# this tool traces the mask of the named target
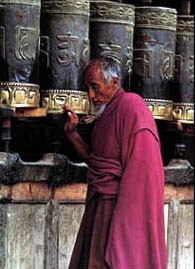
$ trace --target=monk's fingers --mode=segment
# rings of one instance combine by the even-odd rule
[[[61,108],[65,110],[67,110],[72,109],[70,107],[65,104],[63,104]]]
[[[75,128],[76,124],[75,124],[69,120],[65,122],[67,123],[64,124],[64,129],[66,133],[70,132]]]
[[[66,105],[64,105],[61,107],[65,110],[67,110],[67,111],[72,113],[75,118],[77,118],[77,116],[74,110],[70,107]]]
[[[76,127],[77,123],[75,122],[69,122],[67,121],[64,126],[65,133],[68,135],[70,135],[74,133],[75,131],[76,133]]]
[[[66,123],[65,121],[64,129],[66,133],[66,134],[70,134],[76,131],[76,126],[78,125],[79,119],[77,116],[75,118],[74,114],[72,114],[69,110],[68,113],[68,117]]]
[[[72,113],[73,112],[68,111],[68,120],[69,122],[77,124],[79,120],[78,116],[77,115]]]
[[[67,135],[70,136],[76,131],[76,126],[78,125],[79,119],[77,115],[73,109],[68,106],[64,106],[64,108],[67,112],[67,119],[64,125],[64,129]]]
[[[67,112],[72,114],[71,117],[72,115],[74,119],[78,119],[78,117],[74,110],[70,110]]]

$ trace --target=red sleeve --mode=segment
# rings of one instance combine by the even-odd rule
[[[128,137],[124,138],[122,144],[122,159],[123,173],[120,184],[120,189],[115,210],[114,211],[111,224],[105,258],[107,263],[111,269],[166,269],[166,250],[164,224],[164,200],[163,196],[164,180],[164,176],[159,143],[157,137],[148,129],[143,129],[138,131],[129,142]]]

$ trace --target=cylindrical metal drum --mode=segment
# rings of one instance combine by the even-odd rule
[[[40,98],[39,94],[38,75],[39,40],[40,30],[40,7],[41,5],[40,0],[1,0],[0,3],[0,107],[8,106],[9,107],[38,107]]]
[[[125,90],[128,91],[130,90],[130,80],[132,71],[133,43],[134,17],[134,6],[131,5],[115,3],[110,1],[90,1],[90,31],[91,59],[96,58],[102,56],[109,57],[116,61],[121,66],[122,74],[122,85]]]
[[[41,30],[41,38],[40,61],[41,66],[40,71],[40,80],[41,92],[42,106],[48,108],[48,113],[62,113],[61,105],[65,104],[73,108],[78,114],[87,114],[89,107],[89,102],[87,93],[82,91],[82,71],[84,67],[88,62],[89,58],[89,41],[88,37],[89,27],[89,0],[74,0],[47,1],[43,0],[42,5]]]
[[[194,118],[194,16],[188,15],[178,15],[177,20],[176,48],[176,52],[175,87],[175,92],[178,92],[175,95],[173,109],[173,119],[186,123],[193,124]]]
[[[111,2],[117,2],[121,3],[123,1],[121,0],[112,0]],[[97,1],[99,2],[103,0],[96,0]],[[90,0],[90,2],[94,1],[94,0]],[[104,0],[105,1],[109,1],[110,2],[110,0]]]
[[[117,2],[122,3],[122,0],[112,0],[111,2]],[[97,1],[99,2],[103,0],[96,0]],[[94,1],[94,0],[90,0],[90,2]],[[110,0],[104,0],[105,1],[109,1],[110,2]]]
[[[131,90],[140,94],[144,98],[152,112],[155,119],[169,120],[171,116],[172,108],[171,89],[174,78],[175,58],[176,25],[176,10],[162,7],[150,7],[137,7],[135,11],[135,28],[134,41],[133,64],[132,82]]]

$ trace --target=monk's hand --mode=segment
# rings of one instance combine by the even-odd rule
[[[63,108],[63,109],[67,111],[67,119],[64,126],[64,130],[68,138],[73,138],[73,136],[77,133],[76,126],[78,125],[79,119],[74,110],[69,107],[64,105]]]

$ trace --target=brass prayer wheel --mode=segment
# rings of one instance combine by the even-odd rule
[[[145,7],[137,7],[135,11],[135,26],[133,60],[133,69],[131,90],[141,95],[145,100],[155,119],[168,120],[171,118],[172,108],[172,103],[171,92],[174,79],[175,57],[176,27],[176,10],[168,8],[144,6]]]
[[[40,0],[1,0],[0,3],[0,74],[0,107],[38,107],[40,98],[38,80],[38,62],[39,46],[40,24],[40,9],[41,5]]]
[[[76,113],[81,114],[88,114],[89,108],[89,102],[88,95],[86,92],[75,90],[77,91],[53,89],[55,90],[48,90],[43,92],[42,99],[42,106],[44,107],[48,107],[48,113],[58,113],[62,112],[61,106],[64,104],[74,109]]]
[[[91,59],[103,56],[111,58],[119,64],[120,64],[122,72],[122,86],[126,91],[130,91],[130,83],[132,70],[133,52],[133,37],[135,14],[135,10],[134,6],[126,4],[122,4],[114,2],[108,1],[90,1],[90,32],[89,32],[91,51]]]
[[[0,105],[1,107],[8,106],[16,108],[14,107],[38,107],[39,105],[40,98],[39,89],[39,85],[35,84],[25,83],[5,82],[0,82]]]
[[[73,108],[78,114],[87,114],[89,107],[88,93],[82,91],[82,71],[88,62],[89,58],[89,41],[88,37],[89,27],[89,0],[75,0],[47,1],[43,0],[42,5],[41,30],[40,64],[41,65],[40,74],[41,98],[42,106],[47,108],[50,114],[63,112],[62,105],[65,104]]]
[[[178,15],[177,18],[176,46],[176,57],[175,80],[175,90],[176,94],[174,95],[173,116],[173,120],[177,120],[183,123],[193,124],[194,120],[194,16],[190,15]]]

